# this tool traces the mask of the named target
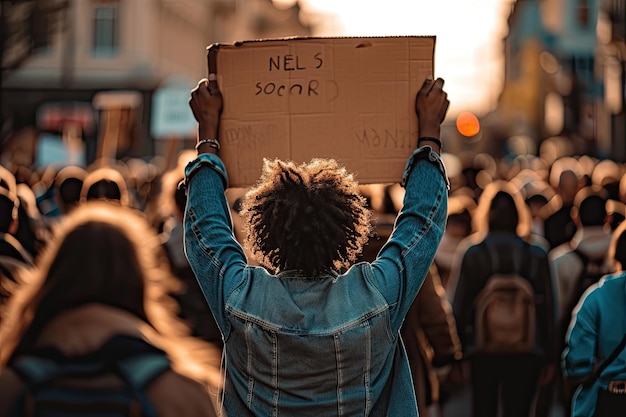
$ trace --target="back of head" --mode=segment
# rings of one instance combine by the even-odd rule
[[[573,215],[578,217],[582,226],[601,226],[605,224],[607,220],[607,213],[606,204],[608,199],[608,195],[607,191],[600,187],[594,186],[588,186],[581,189],[575,196],[574,203]]]
[[[129,195],[126,183],[121,173],[116,169],[108,167],[102,167],[90,172],[85,178],[81,190],[80,196],[81,202],[96,200],[103,200],[116,202],[123,206],[129,206]]]
[[[558,194],[560,195],[564,205],[568,206],[572,204],[576,194],[580,187],[580,181],[578,176],[576,172],[567,168],[566,170],[562,171],[559,177],[558,188]]]
[[[41,264],[43,271],[47,267],[47,280],[67,280],[75,281],[77,287],[68,292],[67,297],[76,297],[76,303],[93,298],[107,304],[118,306],[143,318],[143,294],[145,269],[150,261],[142,251],[145,241],[153,237],[152,231],[140,214],[130,209],[94,202],[86,203],[54,230],[55,243]]]
[[[59,171],[55,179],[54,184],[57,190],[57,194],[60,206],[63,212],[66,213],[76,206],[80,201],[82,187],[87,174],[86,170],[77,166],[68,166]]]
[[[494,197],[491,203],[489,213],[489,231],[505,231],[514,233],[516,230],[518,222],[518,212],[512,196],[504,191],[499,191]]]
[[[473,219],[475,224],[475,230],[483,232],[502,231],[519,234],[518,235],[526,238],[530,232],[531,217],[530,212],[523,199],[520,192],[508,181],[497,180],[489,184],[481,194]]]
[[[38,260],[38,266],[11,314],[16,321],[33,319],[28,323],[21,323],[25,334],[20,343],[25,350],[32,345],[41,331],[49,321],[62,312],[86,304],[97,303],[115,307],[128,312],[147,322],[148,318],[144,307],[146,280],[150,268],[156,268],[152,244],[156,245],[156,240],[145,220],[135,210],[101,202],[89,202],[83,204],[63,219],[54,230],[54,238],[48,245]]]
[[[265,162],[263,173],[259,183],[246,194],[242,212],[248,228],[247,242],[261,264],[275,272],[295,269],[305,276],[313,276],[333,270],[339,271],[346,268],[356,259],[368,237],[370,226],[370,212],[366,207],[365,199],[360,195],[357,182],[336,161],[327,159],[314,159],[310,163],[298,165],[278,160]]]

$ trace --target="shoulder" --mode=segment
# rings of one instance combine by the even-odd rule
[[[581,309],[603,310],[608,309],[614,311],[617,306],[624,306],[623,300],[626,293],[626,273],[605,276],[601,280],[587,288],[580,300]]]
[[[463,253],[464,257],[470,257],[482,253],[486,252],[487,248],[486,249],[485,235],[477,232],[465,238],[459,243],[457,251]]]
[[[532,240],[534,241],[525,241],[524,244],[528,250],[532,257],[533,256],[539,258],[548,258],[548,251],[544,245],[540,242],[536,241]]]
[[[215,407],[209,393],[208,389],[201,384],[172,370],[170,370],[160,376],[147,387],[146,393],[153,402],[158,412],[158,415],[165,415],[210,417],[216,415],[214,411]]]
[[[619,298],[623,298],[626,291],[626,272],[623,272],[604,276],[600,279],[598,283],[593,285],[594,288],[597,288],[596,292],[598,297],[607,296],[615,297]]]

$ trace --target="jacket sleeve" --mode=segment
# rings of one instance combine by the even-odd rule
[[[227,184],[226,170],[221,160],[214,154],[201,154],[197,159],[189,163],[185,170],[185,181],[184,185],[187,189],[187,202],[184,218],[184,243],[186,255],[222,334],[226,337],[229,330],[228,323],[225,319],[225,299],[243,282],[246,257],[243,249],[234,236],[230,209],[224,194]]]
[[[598,348],[597,344],[599,339],[597,322],[599,322],[601,307],[598,302],[597,296],[591,288],[598,289],[594,284],[581,299],[575,309],[566,336],[566,346],[562,354],[562,367],[564,375],[568,378],[574,380],[581,380],[588,376],[592,372],[595,358]]]
[[[402,183],[405,188],[403,207],[397,216],[392,234],[381,250],[377,258],[372,264],[374,275],[374,284],[385,298],[390,306],[391,323],[394,333],[398,331],[410,307],[426,276],[444,232],[447,215],[447,192],[448,184],[445,169],[439,156],[427,145],[417,149],[407,163]]]

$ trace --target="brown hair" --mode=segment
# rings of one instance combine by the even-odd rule
[[[361,251],[370,231],[370,212],[366,207],[366,200],[359,194],[358,184],[350,174],[333,159],[313,159],[310,163],[297,165],[291,162],[265,160],[263,172],[258,184],[246,194],[242,208],[242,214],[246,222],[247,232],[246,243],[257,257],[260,264],[276,272],[295,269],[305,276],[313,276],[333,270],[340,271],[350,266]]]
[[[159,298],[153,280],[161,281],[158,285],[165,284],[159,291],[164,295],[167,289],[163,275],[159,275],[159,259],[156,255],[158,240],[145,221],[136,210],[102,202],[88,202],[78,208],[65,218],[54,231],[54,237],[42,254],[32,275],[25,279],[26,284],[11,298],[0,336],[3,341],[0,363],[6,363],[9,358],[31,348],[43,328],[59,313],[89,303],[101,303],[127,311],[149,324],[155,317],[146,311],[148,298]]]

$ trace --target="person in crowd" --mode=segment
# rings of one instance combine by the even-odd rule
[[[469,360],[472,395],[472,415],[476,417],[495,417],[500,407],[505,417],[531,416],[531,408],[538,386],[551,378],[557,364],[554,337],[555,319],[555,297],[548,255],[542,247],[530,244],[525,238],[530,234],[530,216],[521,196],[509,182],[500,180],[489,184],[481,194],[474,216],[476,233],[466,238],[459,248],[460,253],[451,273],[449,286],[453,309],[463,348],[463,356]],[[528,323],[525,336],[534,335],[513,346],[493,347],[481,344],[484,323],[482,313],[477,307],[479,296],[484,295],[491,278],[504,273],[509,281],[515,275],[531,285],[532,297],[536,301],[531,310],[532,317],[524,316],[524,323]],[[489,337],[497,341],[507,337],[512,341],[518,340],[506,333],[499,335],[496,326]]]
[[[19,218],[18,211],[20,202],[17,196],[12,193],[7,189],[0,187],[0,256],[5,257],[9,257],[24,263],[32,264],[34,260],[33,256],[26,250],[18,239],[14,236],[18,229]]]
[[[4,218],[5,225],[0,232],[9,234],[11,239],[16,239],[27,258],[34,259],[45,244],[47,237],[47,226],[38,209],[36,199],[32,190],[26,183],[18,183],[16,178],[13,173],[4,167],[0,166],[0,188],[9,191],[5,197],[13,200],[12,207],[6,213],[12,213]],[[11,217],[11,230],[8,229],[8,222]],[[21,254],[19,257],[24,258]]]
[[[66,215],[80,203],[81,190],[85,179],[87,175],[87,171],[79,166],[71,165],[63,168],[58,172],[54,180],[55,197],[57,205],[59,209],[60,215]]]
[[[604,275],[610,272],[612,265],[607,257],[612,235],[612,231],[606,207],[608,196],[607,191],[597,186],[588,186],[579,190],[575,197],[571,214],[572,220],[577,227],[577,231],[569,242],[564,243],[553,249],[549,253],[553,267],[558,294],[559,306],[558,351],[562,352],[565,346],[565,338],[573,310],[578,301],[587,287]],[[569,386],[568,381],[562,379],[559,374],[557,393],[566,413],[569,414],[573,392],[573,387]]]
[[[0,329],[0,415],[5,415],[17,400],[24,387],[24,382],[14,368],[25,355],[52,348],[67,358],[88,358],[105,347],[118,346],[114,349],[107,350],[103,360],[113,360],[127,353],[127,340],[135,340],[134,346],[147,343],[166,351],[172,362],[172,367],[147,386],[146,394],[153,403],[158,415],[171,416],[215,416],[213,404],[206,387],[185,374],[185,370],[193,369],[192,355],[185,349],[186,345],[173,314],[169,311],[164,289],[168,277],[158,259],[158,240],[143,217],[129,208],[102,202],[87,202],[75,210],[56,226],[53,240],[42,255],[31,275],[9,301],[6,318]]]
[[[93,200],[106,200],[111,202],[115,202],[125,207],[130,207],[130,198],[127,185],[125,180],[121,173],[113,167],[107,166],[100,166],[87,174],[83,181],[80,196],[80,201],[83,202]]]
[[[581,187],[581,180],[575,169],[564,169],[559,175],[556,190],[557,195],[550,200],[547,206],[543,227],[544,227],[544,236],[550,246],[551,249],[570,240],[576,232],[576,227],[571,218],[570,213],[573,206],[575,195]]]
[[[458,363],[462,358],[462,348],[451,306],[438,274],[436,264],[433,263],[415,300],[411,306],[401,329],[402,338],[406,348],[418,404],[420,416],[438,416],[442,411],[443,401],[441,389],[442,383],[446,381],[452,365]]]
[[[435,261],[441,280],[442,285],[446,288],[448,284],[450,273],[459,244],[467,237],[471,235],[473,231],[472,214],[476,207],[476,203],[474,199],[467,195],[462,193],[452,193],[449,198],[447,223],[445,232],[436,254]]]
[[[567,333],[566,346],[562,355],[562,369],[565,377],[572,386],[577,386],[586,380],[601,363],[605,362],[619,345],[626,332],[626,274],[623,269],[626,264],[626,223],[621,223],[613,234],[608,255],[616,272],[605,276],[598,282],[590,286],[580,299],[574,311]],[[622,349],[598,376],[593,383],[583,384],[574,392],[571,408],[571,417],[585,417],[595,415],[598,395],[600,390],[623,394],[624,383],[626,376],[624,365],[626,358],[626,350]]]
[[[571,217],[577,228],[576,232],[571,240],[560,245],[550,251],[550,257],[554,266],[555,280],[558,284],[559,309],[560,317],[564,319],[566,328],[570,321],[572,310],[585,288],[577,290],[579,278],[584,273],[593,274],[598,278],[610,272],[611,265],[607,257],[612,235],[606,208],[608,196],[604,189],[593,186],[588,186],[583,188],[576,194],[571,212]],[[562,335],[566,334],[563,328]]]
[[[187,205],[185,215],[185,251],[225,340],[225,390],[223,404],[227,414],[235,416],[298,415],[371,415],[418,416],[410,370],[399,332],[406,315],[425,278],[444,230],[447,211],[447,177],[440,156],[440,127],[449,106],[442,79],[427,78],[416,96],[415,109],[419,122],[417,148],[409,160],[402,180],[406,190],[403,207],[396,221],[394,231],[374,262],[353,264],[368,237],[371,215],[353,177],[333,159],[318,159],[302,164],[282,160],[267,161],[258,184],[246,194],[241,209],[249,231],[246,241],[262,266],[248,266],[244,251],[233,235],[230,209],[224,194],[227,184],[225,168],[219,156],[218,132],[222,98],[216,79],[201,80],[191,94],[190,105],[198,124],[198,158],[186,167]]]
[[[20,276],[27,270],[33,267],[34,260],[30,253],[24,248],[14,235],[17,230],[19,220],[18,213],[19,199],[6,188],[0,187],[0,323],[2,323],[4,316],[4,309],[6,304],[16,290],[20,282]]]

